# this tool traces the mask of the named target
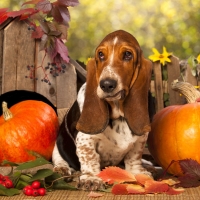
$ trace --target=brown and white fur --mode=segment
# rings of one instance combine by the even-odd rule
[[[87,66],[87,83],[83,85],[79,91],[77,99],[80,115],[76,124],[77,133],[71,137],[76,147],[76,153],[80,167],[81,174],[78,188],[89,190],[96,190],[103,187],[103,181],[97,176],[100,170],[108,166],[118,166],[123,160],[125,169],[133,174],[137,174],[141,173],[151,175],[142,165],[142,157],[143,151],[150,129],[150,125],[148,111],[148,93],[150,82],[152,65],[150,61],[146,60],[143,56],[139,45],[136,39],[130,34],[121,30],[112,33],[105,37],[96,50],[94,58],[90,60]],[[72,174],[74,170],[68,157],[64,158],[68,152],[65,152],[65,141],[62,136],[58,136],[61,142],[57,142],[54,149],[52,158],[54,165],[54,170],[64,174]]]

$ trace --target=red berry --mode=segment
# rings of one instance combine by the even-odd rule
[[[0,180],[0,184],[3,185],[1,184],[5,182],[1,180]]]
[[[33,192],[33,189],[31,188],[27,188],[26,193],[25,191],[25,195],[30,196],[32,196]]]
[[[46,189],[45,188],[42,188],[38,189],[38,192],[40,196],[44,196],[46,193]]]
[[[38,190],[37,189],[33,189],[32,194],[34,197],[39,196]]]
[[[7,188],[13,188],[14,187],[13,182],[9,179],[8,178],[5,182],[6,189]]]
[[[3,181],[10,180],[9,176],[3,176],[2,179]]]
[[[23,188],[23,193],[26,194],[26,192],[28,189],[32,189],[32,186],[28,185]]]
[[[40,187],[40,182],[38,181],[34,181],[31,185],[33,189],[39,189]]]

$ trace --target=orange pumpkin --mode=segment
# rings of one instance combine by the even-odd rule
[[[31,155],[28,151],[33,151],[40,154],[48,160],[51,158],[53,149],[55,142],[59,126],[58,122],[58,118],[55,112],[52,107],[45,103],[41,101],[31,100],[27,100],[18,103],[14,105],[8,110],[5,102],[3,102],[3,114],[0,118],[0,163],[4,160],[6,160],[19,163],[35,159],[35,156]]]
[[[172,160],[178,160],[190,158],[195,160],[200,163],[200,149],[199,151],[200,143],[200,103],[196,102],[190,103],[183,105],[179,105],[169,106],[159,111],[154,117],[152,123],[152,128],[147,141],[149,150],[151,154],[159,165],[165,169],[168,167]],[[168,170],[169,173],[176,175],[181,175],[182,171],[177,163],[173,163]]]

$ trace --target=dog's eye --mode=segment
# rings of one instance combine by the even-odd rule
[[[105,57],[103,53],[101,52],[98,53],[99,57],[100,60],[104,60]]]
[[[124,56],[124,60],[131,60],[133,56],[131,52],[127,51],[125,51]]]

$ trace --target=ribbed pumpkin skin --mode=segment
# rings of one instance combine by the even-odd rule
[[[149,135],[148,142],[147,140],[149,150],[151,154],[159,165],[165,169],[168,167],[172,160],[176,160],[187,159],[192,158],[200,163],[200,103],[195,103],[180,105],[170,106],[163,109],[156,114],[153,119],[152,125],[152,129]],[[170,173],[176,175],[181,175],[182,172],[178,164],[172,164],[168,171]]]
[[[58,122],[58,118],[55,112],[52,107],[45,103],[41,101],[30,100],[26,100],[16,104],[9,109],[13,113],[13,117],[7,121],[4,120],[3,116],[0,117],[0,163],[4,160],[6,160],[19,163],[35,159],[35,157],[27,153],[27,150],[36,152],[42,155],[48,160],[51,158],[53,149],[55,142],[59,126]]]

